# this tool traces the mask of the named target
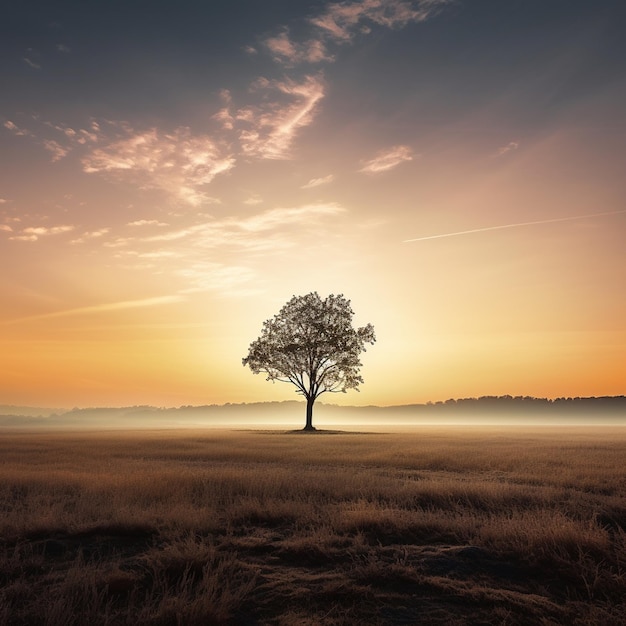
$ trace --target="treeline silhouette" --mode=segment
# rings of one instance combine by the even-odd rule
[[[579,412],[600,411],[626,411],[626,396],[576,397],[560,397],[555,399],[541,398],[529,396],[518,396],[504,395],[502,396],[483,396],[475,398],[449,399],[445,401],[429,402],[421,406],[432,408],[475,410],[536,411],[575,411]]]
[[[626,396],[540,398],[529,396],[502,395],[455,399],[420,404],[352,407],[321,403],[318,408],[319,419],[327,423],[384,425],[426,422],[459,422],[513,423],[523,421],[534,423],[566,423],[570,421],[590,424],[609,423],[626,423]],[[188,405],[175,408],[145,406],[76,408],[68,410],[10,406],[0,406],[0,428],[129,428],[209,426],[232,427],[247,425],[257,428],[265,425],[297,423],[302,410],[302,401],[291,400],[279,402],[232,403],[197,406]]]

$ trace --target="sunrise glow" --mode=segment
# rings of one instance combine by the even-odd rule
[[[363,355],[362,390],[323,399],[341,404],[388,405],[503,394],[545,397],[617,395],[626,393],[626,177],[624,171],[626,76],[619,2],[503,2],[374,0],[366,2],[309,2],[167,3],[148,15],[140,4],[41,3],[35,12],[17,2],[3,19],[0,113],[0,296],[0,404],[64,407],[143,404],[162,406],[295,399],[293,388],[255,377],[240,363],[262,326],[295,293],[343,294],[352,301],[356,325],[374,324],[378,342]]]

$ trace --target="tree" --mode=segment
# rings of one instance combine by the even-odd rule
[[[355,330],[352,326],[353,313],[349,301],[341,295],[330,295],[323,301],[316,291],[303,296],[295,296],[281,308],[280,312],[271,319],[264,322],[260,337],[250,344],[248,355],[242,360],[244,366],[248,365],[254,374],[266,373],[268,381],[291,382],[296,388],[296,392],[306,397],[306,424],[304,430],[313,430],[312,417],[314,401],[321,395],[328,392],[345,392],[349,389],[356,389],[363,380],[359,373],[361,365],[359,355],[365,348],[366,343],[373,344],[375,340],[374,327],[370,324]]]

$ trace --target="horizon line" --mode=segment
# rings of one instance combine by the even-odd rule
[[[369,408],[389,408],[438,405],[454,402],[488,400],[536,400],[550,402],[573,400],[626,399],[626,393],[614,395],[582,396],[564,396],[548,397],[525,395],[515,395],[508,394],[494,395],[469,396],[454,398],[450,397],[445,400],[431,400],[398,404],[380,405],[376,404],[360,405],[344,405],[329,403],[317,402],[316,405],[350,409]],[[56,410],[68,412],[90,410],[154,409],[160,411],[187,409],[200,409],[210,407],[245,406],[259,404],[274,404],[297,403],[304,404],[305,400],[267,400],[261,401],[212,403],[208,404],[169,406],[161,406],[146,404],[135,404],[116,406],[97,405],[70,408],[64,407],[59,407],[7,404],[0,404],[0,408],[43,409]]]

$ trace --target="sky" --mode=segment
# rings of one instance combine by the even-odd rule
[[[60,407],[213,404],[295,399],[294,387],[255,376],[240,363],[263,326],[293,295],[341,293],[353,303],[355,325],[374,324],[378,342],[363,355],[361,391],[322,396],[321,401],[357,405],[390,405],[505,394],[555,398],[626,394],[626,37],[626,4],[621,0],[400,0],[297,1],[25,0],[5,4],[0,32],[0,403]]]

